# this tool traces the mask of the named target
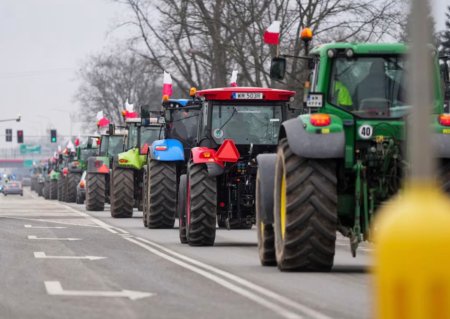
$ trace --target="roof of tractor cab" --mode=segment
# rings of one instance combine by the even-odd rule
[[[352,49],[355,54],[367,55],[394,54],[406,54],[408,47],[403,43],[344,43],[339,42],[337,43],[330,43],[316,46],[310,53],[312,55],[321,55],[319,56],[327,55],[328,50],[331,49],[341,50]]]
[[[207,100],[244,100],[277,101],[288,101],[297,93],[294,91],[284,90],[268,88],[254,87],[226,87],[220,88],[209,89],[197,91],[196,96],[199,97],[203,97]],[[240,98],[237,93],[262,93],[263,99],[244,97]]]
[[[170,99],[164,102],[163,101],[163,106],[166,107],[173,108],[191,106],[197,104],[195,103],[197,102],[192,99]]]

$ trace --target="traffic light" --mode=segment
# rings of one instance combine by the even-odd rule
[[[56,143],[57,141],[57,130],[53,129],[51,131],[50,129],[51,139],[51,143]]]
[[[23,135],[23,130],[17,130],[17,143],[23,143],[24,136]]]
[[[12,129],[6,129],[5,132],[6,142],[12,142]]]

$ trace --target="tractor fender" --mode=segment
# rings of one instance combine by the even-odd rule
[[[273,210],[274,200],[274,182],[275,176],[276,154],[261,154],[256,157],[258,165],[259,181],[259,188],[260,192],[258,196],[259,196],[259,208],[260,220],[265,224],[273,224],[274,222]]]
[[[89,157],[87,161],[87,173],[109,174],[110,170],[109,167],[109,158],[107,157]]]
[[[153,142],[150,148],[150,154],[151,158],[160,161],[183,161],[185,160],[183,144],[179,140],[173,139],[166,139],[162,140],[157,140]],[[158,147],[167,148],[164,150],[157,150]]]
[[[206,164],[206,166],[209,176],[214,177],[223,174],[224,170],[224,163],[216,159],[216,150],[205,147],[195,147],[191,149],[191,161],[195,164]],[[202,154],[208,153],[207,157]]]
[[[280,133],[280,138],[287,137],[288,144],[293,153],[300,157],[321,159],[330,158],[344,158],[345,142],[345,136],[343,131],[329,134],[318,134],[310,133],[305,130],[305,126],[303,122],[299,117],[285,121],[282,125]]]

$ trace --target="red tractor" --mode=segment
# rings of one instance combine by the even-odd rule
[[[255,223],[255,192],[257,165],[256,158],[258,154],[274,152],[276,148],[280,126],[290,111],[294,112],[290,105],[295,92],[291,91],[263,88],[228,87],[198,91],[196,95],[202,102],[197,142],[197,146],[192,148],[186,174],[181,175],[178,196],[178,212],[180,220],[180,241],[193,246],[208,246],[214,244],[217,223],[220,228],[233,229],[250,229]]]

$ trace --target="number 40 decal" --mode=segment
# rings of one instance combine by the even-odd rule
[[[364,139],[368,139],[372,137],[373,133],[373,127],[369,125],[361,125],[359,129],[359,136]]]

